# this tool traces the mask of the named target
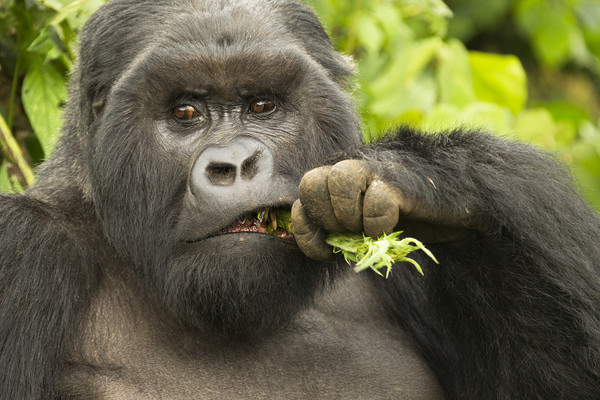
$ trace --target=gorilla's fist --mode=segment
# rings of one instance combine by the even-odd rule
[[[401,190],[385,182],[371,170],[367,162],[359,160],[344,160],[332,166],[326,166],[314,169],[305,174],[299,186],[299,199],[293,204],[292,211],[295,238],[298,245],[307,256],[320,260],[330,260],[333,256],[332,250],[325,241],[328,232],[363,232],[368,236],[375,237],[401,229],[405,236],[411,236],[428,243],[455,241],[462,239],[471,232],[473,218],[469,215],[456,215],[448,210],[436,210],[416,199],[405,196]]]

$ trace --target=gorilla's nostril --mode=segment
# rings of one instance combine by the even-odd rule
[[[250,180],[254,178],[258,172],[259,166],[259,159],[261,155],[262,151],[256,151],[253,155],[244,160],[241,166],[241,177],[246,180]]]
[[[190,175],[190,191],[193,196],[204,201],[216,201],[229,205],[237,201],[237,207],[247,207],[248,198],[264,198],[265,187],[271,187],[272,183],[274,162],[272,152],[260,141],[253,138],[242,136],[227,143],[210,145],[203,149],[194,162]]]
[[[230,186],[235,183],[236,175],[236,168],[234,165],[225,163],[211,163],[206,167],[205,174],[206,176],[213,185],[222,186]]]

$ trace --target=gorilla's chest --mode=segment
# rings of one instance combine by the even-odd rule
[[[160,328],[160,321],[144,319],[138,312],[117,316],[105,309],[109,303],[102,303],[90,322],[95,329],[87,335],[83,348],[65,381],[66,391],[86,392],[95,397],[110,399],[279,399],[336,398],[369,399],[385,398],[418,399],[441,398],[437,381],[407,338],[385,321],[369,293],[370,289],[360,278],[350,277],[330,293],[320,298],[314,307],[303,312],[288,329],[257,343],[245,344],[216,341],[209,342],[175,328],[171,332]],[[125,304],[115,304],[112,298],[112,310]]]

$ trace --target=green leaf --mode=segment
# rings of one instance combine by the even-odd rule
[[[66,50],[60,40],[57,36],[56,31],[52,26],[48,26],[39,33],[39,34],[27,49],[29,52],[33,52],[45,57],[46,60],[51,60],[59,58]]]
[[[521,111],[524,107],[527,99],[527,86],[526,75],[521,63],[517,57],[510,55],[501,55],[477,52],[472,51],[469,55],[473,77],[473,85],[476,97],[481,100],[509,108],[514,113]]]
[[[430,63],[438,50],[443,44],[440,38],[435,37],[408,43],[399,48],[389,66],[371,85],[370,89],[376,98],[399,90],[399,87],[403,86],[417,79],[417,78]]]
[[[395,86],[394,91],[378,97],[374,95],[374,100],[369,107],[369,111],[381,117],[392,120],[405,113],[415,111],[422,113],[426,112],[432,108],[435,103],[436,95],[436,87],[434,77],[430,74],[422,74],[417,78],[408,82],[404,82]]]
[[[483,102],[475,102],[470,104],[461,110],[457,106],[446,104],[442,104],[436,105],[426,117],[421,126],[422,129],[434,131],[447,130],[455,128],[465,127],[473,129],[481,129],[492,132],[505,132],[511,130],[515,119],[511,112],[507,108],[499,106],[495,104]]]
[[[581,125],[579,131],[580,139],[576,141],[570,150],[570,160],[575,166],[574,171],[581,185],[581,189],[587,200],[598,210],[600,210],[600,128],[585,120]]]
[[[459,107],[449,104],[437,104],[421,123],[420,128],[426,131],[432,131],[432,132],[451,129],[459,127],[463,124],[459,119],[459,115],[461,114]]]
[[[514,118],[509,109],[492,103],[480,102],[470,103],[458,116],[458,119],[465,125],[469,127],[482,128],[494,132],[505,132],[510,130],[510,128],[514,122]]]
[[[57,11],[64,7],[64,4],[59,1],[55,0],[40,0],[39,2],[45,6],[47,8]]]
[[[468,52],[464,45],[458,40],[450,40],[447,44],[441,47],[438,52],[438,58],[439,64],[438,69],[437,80],[440,93],[440,102],[450,104],[462,107],[476,100]]]
[[[44,64],[39,57],[34,57],[31,62],[23,83],[22,94],[23,105],[30,121],[32,127],[44,151],[46,158],[50,155],[52,150],[61,125],[62,109],[61,107],[66,98],[66,91],[65,78],[52,63]]]
[[[78,16],[83,13],[85,17],[89,17],[89,13],[100,6],[100,5],[107,0],[98,1],[100,0],[82,0],[72,1],[68,0],[63,2],[55,2],[55,7],[53,7],[57,12],[51,23],[53,25],[57,25],[64,20],[73,15]]]
[[[2,162],[1,164],[0,162],[0,193],[7,193],[12,191],[7,171],[7,164],[6,162]]]
[[[541,25],[539,29],[534,32],[532,39],[536,52],[545,64],[551,67],[557,67],[568,61],[570,54],[570,46],[572,31],[575,27],[569,24],[562,14],[549,14],[545,24]]]
[[[465,43],[480,31],[489,32],[495,32],[500,24],[506,21],[506,17],[515,0],[461,0],[452,2],[452,9],[454,16],[449,22],[449,36],[458,38]]]
[[[4,193],[21,192],[24,190],[23,189],[16,179],[11,179],[8,173],[8,163],[3,161],[0,165],[0,193]]]
[[[534,51],[544,64],[553,67],[558,67],[570,59],[573,42],[581,35],[579,23],[573,14],[573,6],[569,2],[559,1],[549,4],[544,0],[522,0],[517,2],[515,10],[518,22],[521,28],[530,36]]]
[[[402,14],[406,18],[408,23],[412,25],[415,32],[421,35],[433,35],[441,37],[445,36],[447,31],[448,19],[452,16],[452,12],[448,6],[441,0],[410,0],[400,2]]]
[[[68,22],[70,27],[74,30],[80,30],[85,22],[86,22],[93,12],[95,11],[108,0],[81,0],[76,2],[75,2],[70,6],[65,7],[65,9],[61,10],[64,16],[66,12]],[[77,7],[72,7],[76,4]]]
[[[519,114],[516,123],[513,128],[518,138],[541,146],[547,149],[556,150],[560,147],[563,147],[572,142],[576,135],[575,127],[572,123],[564,122],[555,122],[552,116],[548,110],[541,108],[526,110]]]
[[[355,263],[354,270],[359,272],[365,269],[370,268],[383,277],[383,275],[379,270],[385,267],[387,270],[385,277],[388,277],[394,263],[399,262],[410,262],[422,276],[423,274],[421,267],[416,261],[406,256],[410,253],[416,250],[421,250],[436,263],[438,262],[432,253],[419,241],[413,238],[396,239],[403,232],[399,231],[388,235],[384,234],[376,239],[362,235],[350,233],[331,233],[327,236],[326,241],[329,245],[333,246],[334,253],[342,253],[345,259],[348,264]]]
[[[571,103],[564,101],[555,101],[541,104],[541,106],[549,111],[552,115],[555,120],[569,120],[573,122],[577,127],[584,121],[592,119],[589,113],[580,106],[576,104]]]
[[[361,14],[356,21],[356,31],[359,42],[369,53],[376,53],[380,51],[383,45],[385,38],[375,19],[371,16],[366,14]]]
[[[404,22],[397,6],[387,3],[380,3],[373,12],[374,17],[376,18],[381,25],[384,32],[388,40],[398,39],[405,40],[412,38],[413,32],[408,28]]]

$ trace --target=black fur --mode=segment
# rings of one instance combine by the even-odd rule
[[[401,160],[411,174],[382,169],[386,181],[395,182],[407,193],[424,198],[421,202],[437,207],[455,207],[458,213],[467,206],[472,213],[485,214],[487,230],[473,239],[459,244],[430,246],[431,251],[440,256],[440,265],[426,269],[424,279],[396,276],[388,282],[376,281],[382,287],[391,310],[403,327],[412,331],[427,359],[444,385],[449,398],[569,398],[578,399],[597,398],[600,393],[600,321],[599,302],[600,226],[597,212],[589,208],[574,189],[572,179],[564,168],[551,157],[527,145],[509,142],[479,133],[452,132],[448,134],[421,136],[407,130],[400,130],[369,149],[357,152],[368,159]],[[427,178],[436,183],[435,189]],[[409,305],[398,309],[397,304]]]
[[[473,214],[482,229],[460,243],[430,244],[441,265],[419,258],[426,276],[417,276],[412,269],[396,266],[389,280],[374,277],[372,285],[378,288],[375,303],[381,301],[398,334],[408,332],[448,398],[483,399],[592,399],[600,397],[600,218],[578,195],[567,171],[550,156],[531,147],[477,132],[454,132],[432,135],[401,128],[370,145],[361,144],[358,120],[346,91],[353,70],[347,60],[335,52],[315,16],[304,6],[293,1],[154,1],[112,0],[91,18],[81,38],[80,61],[72,79],[64,129],[54,155],[40,167],[38,182],[23,196],[2,195],[0,204],[0,399],[101,397],[94,377],[129,376],[125,360],[119,365],[91,361],[82,354],[95,344],[85,335],[101,323],[100,305],[113,291],[132,303],[111,308],[115,322],[126,307],[153,310],[154,320],[141,311],[133,314],[143,323],[157,326],[170,323],[154,346],[177,347],[180,336],[193,338],[178,349],[190,365],[209,359],[200,343],[217,343],[224,353],[244,341],[244,355],[262,348],[257,343],[298,331],[295,320],[347,270],[346,266],[309,260],[291,243],[254,234],[210,237],[245,213],[273,205],[290,205],[302,175],[312,168],[346,158],[366,159],[379,176],[436,215],[437,210],[450,210],[449,215]],[[207,147],[240,135],[259,139],[273,155],[276,189],[263,193],[258,189],[243,199],[245,209],[236,210],[224,203],[207,203],[189,194],[190,169],[198,154]],[[205,121],[183,124],[174,120],[169,110],[183,102],[195,105],[204,113]],[[247,100],[266,97],[277,101],[278,111],[263,118],[247,114]],[[322,355],[330,383],[343,374],[324,345]],[[355,331],[315,334],[315,342],[353,336]],[[270,354],[268,361],[284,369],[295,361]],[[273,393],[302,396],[285,389],[298,385],[282,381]],[[332,396],[334,383],[316,387],[317,394]],[[367,396],[375,387],[358,387],[355,393]],[[364,372],[378,368],[365,359]],[[152,377],[132,380],[141,386]],[[115,323],[114,335],[123,330]]]

